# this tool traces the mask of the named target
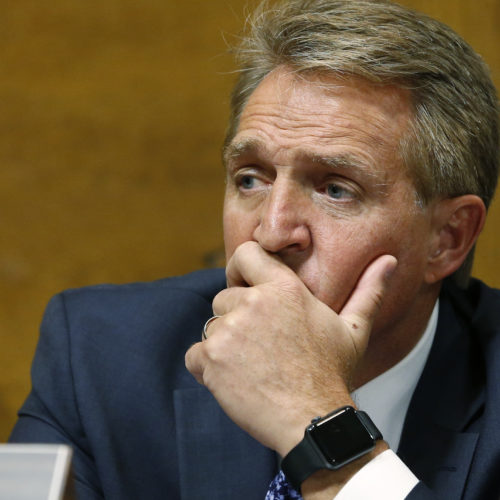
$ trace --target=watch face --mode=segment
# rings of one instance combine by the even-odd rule
[[[311,427],[310,435],[314,440],[332,466],[340,466],[362,455],[374,447],[374,441],[367,430],[356,415],[353,408],[347,407],[342,410],[338,413],[326,417]]]

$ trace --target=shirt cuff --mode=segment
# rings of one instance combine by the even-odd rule
[[[412,472],[392,450],[387,450],[377,456],[357,472],[344,486],[336,496],[334,500],[352,500],[362,498],[370,498],[370,500],[403,500],[417,484],[418,480]]]

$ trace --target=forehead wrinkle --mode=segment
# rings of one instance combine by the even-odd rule
[[[291,103],[284,104],[271,101],[257,104],[251,103],[245,108],[240,121],[240,127],[245,124],[251,127],[253,123],[262,121],[262,123],[285,131],[287,130],[307,128],[330,128],[332,124],[328,123],[331,116],[329,113],[323,113],[319,110],[312,116],[308,110],[301,106]]]
[[[265,126],[273,127],[283,133],[285,137],[294,137],[296,131],[303,131],[306,135],[310,130],[313,134],[313,139],[321,141],[322,145],[327,145],[329,140],[348,139],[355,139],[373,148],[381,148],[386,154],[397,152],[400,139],[400,134],[395,133],[385,119],[369,113],[369,120],[360,121],[359,117],[355,114],[345,111],[338,115],[334,112],[317,112],[313,116],[299,105],[289,103],[285,105],[270,102],[250,105],[245,109],[240,125],[244,122],[252,126],[253,122],[261,120]],[[398,117],[394,117],[392,122],[397,121]]]

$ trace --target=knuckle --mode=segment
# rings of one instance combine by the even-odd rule
[[[226,356],[231,356],[231,347],[233,335],[231,326],[232,320],[225,320],[224,328],[220,328],[215,335],[210,336],[208,340],[203,343],[205,350],[205,354],[208,364],[213,365],[222,365]]]
[[[223,308],[225,302],[227,301],[228,295],[230,293],[230,289],[225,289],[221,291],[214,297],[214,298],[212,302],[212,307],[214,314],[218,314],[217,313],[218,310],[220,312]]]
[[[259,287],[251,287],[246,290],[246,292],[243,296],[243,303],[245,307],[250,308],[260,308],[262,300],[262,293]]]
[[[292,295],[298,295],[296,296],[302,295],[303,287],[302,281],[301,283],[298,278],[294,279],[287,279],[283,281],[280,285],[281,285],[281,289],[288,293]]]
[[[382,290],[375,290],[372,295],[373,309],[374,314],[376,314],[380,309],[382,305],[384,297],[384,294]]]
[[[305,299],[304,289],[304,285],[298,279],[287,279],[280,282],[278,286],[279,290],[279,293],[291,303],[303,307]]]

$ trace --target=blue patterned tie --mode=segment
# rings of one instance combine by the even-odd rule
[[[302,500],[301,496],[288,482],[283,472],[280,470],[276,477],[274,478],[269,487],[269,489],[266,495],[265,500]]]

